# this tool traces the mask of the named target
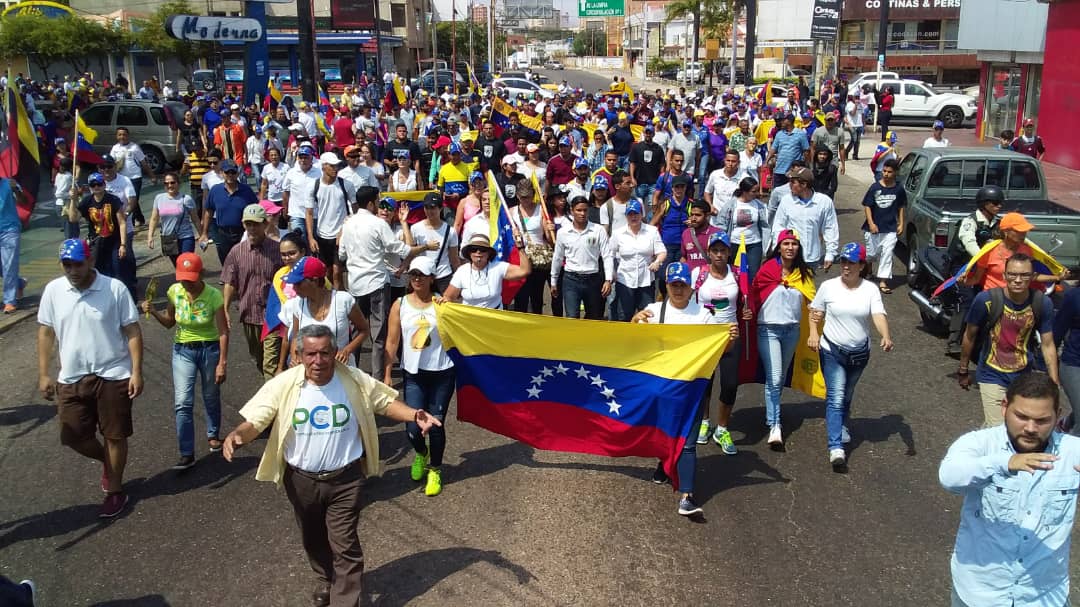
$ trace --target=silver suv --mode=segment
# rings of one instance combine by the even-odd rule
[[[142,149],[151,170],[157,175],[171,167],[182,166],[183,158],[176,145],[177,131],[175,125],[181,123],[186,106],[179,102],[156,103],[142,100],[100,101],[79,114],[85,123],[99,133],[92,147],[99,154],[108,154],[116,141],[116,131],[120,126],[128,129],[131,141],[137,143]]]

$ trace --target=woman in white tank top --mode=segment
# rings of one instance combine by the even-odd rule
[[[386,354],[386,378],[401,349],[400,365],[404,379],[403,398],[411,407],[424,410],[443,422],[455,388],[455,371],[451,360],[443,348],[437,329],[437,319],[433,294],[435,267],[431,258],[421,256],[412,260],[408,270],[409,292],[393,303],[387,323]],[[429,496],[437,495],[442,491],[441,465],[446,443],[445,428],[441,425],[430,430],[427,441],[417,424],[411,422],[406,425],[407,435],[416,452],[411,468],[411,478],[418,483],[426,478],[425,494]]]
[[[321,324],[329,327],[335,338],[338,361],[351,366],[357,366],[353,354],[358,351],[369,331],[369,324],[349,292],[330,289],[326,284],[326,265],[316,257],[302,257],[282,279],[284,283],[293,285],[297,296],[286,301],[282,309],[279,318],[288,329],[290,338],[289,345],[290,363],[293,367],[300,362],[297,346],[297,336],[303,327],[314,324]],[[354,329],[355,337],[350,338],[350,329]]]

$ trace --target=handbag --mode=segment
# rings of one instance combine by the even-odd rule
[[[525,246],[524,254],[529,260],[534,270],[550,270],[553,256],[553,248],[545,242],[539,243],[530,243]],[[519,209],[517,213],[523,239],[528,239],[528,234],[525,227],[524,220]]]
[[[161,234],[160,237],[161,250],[162,254],[169,256],[175,255],[179,255],[179,238],[174,234],[171,235],[167,234]]]
[[[846,368],[853,369],[863,368],[867,366],[870,355],[870,343],[868,338],[862,347],[858,349],[851,349],[840,346],[826,339],[828,341],[831,351],[841,365]],[[821,339],[825,339],[823,335]]]

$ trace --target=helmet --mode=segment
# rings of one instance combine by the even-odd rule
[[[976,195],[976,202],[980,205],[986,202],[991,202],[1005,203],[1005,195],[1002,189],[996,185],[986,185],[979,189]]]

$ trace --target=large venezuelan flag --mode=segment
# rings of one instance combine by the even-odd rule
[[[945,281],[934,290],[931,297],[936,297],[944,291],[958,282],[964,281],[968,275],[976,266],[979,260],[1002,242],[999,238],[986,242],[979,252],[958,270],[956,274]],[[1029,239],[1024,243],[1031,248],[1033,265],[1033,269],[1036,273],[1045,274],[1060,275],[1065,269],[1063,265]]]
[[[14,86],[7,86],[5,100],[7,141],[0,145],[0,176],[14,179],[22,189],[24,195],[16,209],[19,217],[24,227],[28,226],[40,185],[40,169],[41,163],[39,143],[35,129],[27,113],[21,97]],[[8,81],[14,83],[9,70]]]
[[[438,194],[438,190],[417,190],[419,191],[397,192],[386,192],[380,193],[380,198],[386,197],[391,198],[399,202],[407,202],[409,206],[409,214],[407,220],[410,226],[425,219],[423,208],[423,201],[426,196],[433,193]]]
[[[437,306],[439,334],[457,372],[458,418],[540,449],[620,457],[629,456],[659,458],[677,488],[676,461],[697,420],[697,409],[728,341],[729,325],[658,325],[587,321],[494,310],[450,303]]]

